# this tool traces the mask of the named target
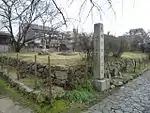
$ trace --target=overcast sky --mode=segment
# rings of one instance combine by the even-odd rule
[[[94,23],[98,23],[100,22],[104,24],[104,31],[106,34],[109,30],[111,35],[112,34],[116,36],[121,35],[133,28],[143,28],[147,31],[148,30],[150,30],[150,0],[116,0],[112,0],[112,5],[116,15],[114,13],[111,8],[109,10],[109,4],[108,6],[107,0],[92,0],[95,1],[102,7],[103,12],[101,12],[101,19],[99,12],[95,9],[94,9],[91,17],[91,14],[87,20],[86,19],[86,18],[90,9],[91,5],[90,0],[86,0],[88,1],[84,9],[81,13],[81,21],[79,21],[79,15],[78,15],[81,5],[82,4],[84,0],[74,0],[72,4],[70,5],[69,5],[72,0],[56,0],[58,6],[62,8],[62,10],[66,17],[71,18],[71,22],[69,22],[68,27],[64,27],[63,30],[71,30],[78,27],[79,31],[82,32],[86,32],[90,33],[93,32]],[[14,28],[19,28],[17,27],[16,27]],[[123,5],[122,2],[123,1]]]
[[[109,10],[109,6],[106,2],[106,0],[95,0],[102,8],[104,13],[102,13],[102,19],[100,19],[100,16],[98,12],[97,13],[95,9],[93,12],[93,20],[90,15],[89,18],[88,18],[85,23],[85,18],[87,15],[90,8],[91,3],[87,3],[86,7],[83,12],[82,14],[83,14],[81,18],[80,26],[78,26],[78,19],[79,21],[78,15],[81,4],[84,1],[82,0],[74,0],[74,1],[70,6],[69,4],[71,0],[70,1],[66,0],[57,0],[57,2],[59,5],[59,6],[63,8],[63,11],[65,11],[68,17],[76,19],[76,21],[73,21],[73,22],[67,30],[69,29],[70,30],[74,27],[79,27],[80,31],[89,32],[93,31],[93,24],[98,22],[102,22],[104,25],[104,31],[106,34],[109,30],[111,33],[112,34],[117,36],[129,31],[129,29],[134,28],[143,28],[147,31],[149,28],[150,30],[150,12],[149,14],[150,8],[150,0],[135,0],[135,3],[134,0],[123,0],[123,6],[122,4],[122,0],[112,0],[113,3],[112,4],[114,9],[116,13],[116,16],[114,13],[110,8]]]

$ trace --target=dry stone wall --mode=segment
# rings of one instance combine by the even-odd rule
[[[66,87],[67,84],[69,84],[68,76],[70,75],[69,73],[71,69],[73,70],[71,74],[73,74],[74,78],[73,77],[74,81],[76,79],[80,79],[84,73],[83,71],[84,71],[82,67],[81,69],[81,65],[79,66],[74,66],[70,67],[64,66],[51,66],[51,75],[54,86],[55,85],[62,87]],[[34,62],[31,62],[19,60],[18,63],[19,61],[19,66],[18,66],[19,68],[20,78],[24,78],[28,76],[34,76],[35,74],[35,68],[36,66]],[[43,64],[37,63],[37,75],[38,77],[43,79],[44,81],[45,83],[46,81],[46,79],[48,75],[48,66],[47,64]],[[0,62],[4,64],[2,65],[8,65],[12,67],[17,68],[17,59],[15,58],[10,58],[12,57],[7,58],[6,56],[0,56]]]
[[[81,79],[84,78],[85,74],[85,65],[78,65],[70,67],[60,66],[51,66],[51,73],[53,84],[61,87],[65,87],[74,86],[75,83]],[[135,65],[137,69],[138,64],[144,61],[146,61],[149,59],[147,58],[144,59],[139,59],[136,60],[132,59],[112,59],[105,62],[105,77],[108,78],[114,77],[117,76],[121,76],[123,71],[124,72],[125,72],[132,67],[133,67],[133,72],[134,70]],[[35,71],[35,67],[36,67],[34,62],[31,62],[19,60],[19,69],[20,77],[23,78],[29,76],[34,76]],[[46,84],[46,79],[48,75],[48,66],[47,64],[43,64],[37,63],[37,73],[38,77],[43,79],[45,84]],[[12,57],[7,58],[6,56],[0,56],[0,62],[4,64],[4,65],[8,65],[16,68],[17,64],[17,59],[15,58],[10,58]],[[92,75],[92,67],[89,67],[89,71]]]
[[[147,56],[146,58],[140,59],[120,59],[122,58],[118,59],[113,59],[112,61],[112,59],[107,61],[106,63],[105,61],[105,76],[109,77],[107,78],[118,76],[122,76],[122,73],[124,73],[128,71],[129,71],[129,70],[134,72],[136,68],[137,69],[138,68],[140,64],[145,62],[149,60],[149,59]]]

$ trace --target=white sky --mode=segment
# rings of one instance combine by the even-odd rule
[[[78,26],[80,30],[81,31],[88,32],[92,32],[94,23],[101,22],[104,24],[104,31],[106,34],[109,30],[110,32],[110,33],[117,36],[120,35],[124,34],[124,33],[129,31],[129,29],[134,28],[143,28],[147,31],[149,28],[150,30],[150,12],[149,14],[150,8],[150,0],[135,0],[135,2],[134,4],[134,0],[123,0],[123,8],[122,5],[122,0],[112,0],[113,4],[113,7],[116,13],[116,17],[114,14],[112,10],[111,9],[107,9],[109,8],[108,4],[106,4],[106,0],[94,0],[102,6],[103,12],[106,14],[102,14],[102,19],[100,19],[98,12],[94,11],[93,12],[93,22],[91,17],[89,17],[87,21],[84,23],[86,17],[89,9],[90,9],[90,2],[87,4],[85,9],[83,12],[85,13],[81,19],[83,19],[82,20],[79,27],[78,25],[79,22],[75,21],[71,24],[70,23],[70,27],[65,30],[72,30],[73,27],[77,27]],[[74,0],[74,1],[70,7],[68,6],[69,2],[67,2],[72,0],[56,0],[56,1],[59,5],[61,8],[65,8],[62,10],[66,12],[68,17],[71,18],[77,19],[78,21],[78,15],[81,4],[84,1],[82,0]]]
[[[85,21],[85,20],[91,5],[89,1],[91,0],[87,0],[88,2],[85,7],[84,11],[82,11],[81,23],[80,21],[79,23],[79,14],[78,16],[79,10],[81,5],[84,0],[74,0],[74,1],[70,6],[69,4],[71,0],[56,0],[56,3],[64,10],[62,10],[68,18],[72,18],[70,23],[67,28],[65,27],[64,26],[63,30],[71,30],[78,27],[79,31],[82,32],[89,32],[89,33],[93,32],[94,23],[98,23],[100,22],[104,24],[104,31],[106,34],[109,30],[111,35],[112,34],[116,36],[124,34],[124,33],[129,31],[129,29],[136,28],[143,28],[147,31],[148,30],[150,30],[150,0],[116,0],[112,0],[112,4],[114,9],[116,13],[116,15],[115,16],[113,12],[110,8],[109,10],[109,5],[107,4],[107,0],[92,0],[95,1],[101,6],[102,6],[103,11],[105,14],[101,13],[102,18],[101,19],[99,13],[95,10],[93,10],[93,19],[92,19],[90,14],[89,18]],[[122,1],[123,1],[123,5],[122,6]]]

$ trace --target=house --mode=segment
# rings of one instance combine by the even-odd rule
[[[40,26],[42,25],[40,25],[34,24],[30,25],[30,27],[28,31],[26,36],[26,40],[32,39],[31,40],[31,41],[27,43],[30,47],[30,43],[31,45],[34,44],[40,44],[41,43],[41,39],[44,38],[48,39],[50,34],[52,33],[50,33],[51,29],[50,28],[45,26],[46,27]]]
[[[60,48],[60,43],[62,46],[62,44],[66,46],[67,48],[72,49],[73,47],[73,32],[71,31],[62,32],[55,30],[52,29],[52,28],[45,26],[43,29],[43,26],[35,24],[32,24],[30,27],[26,36],[26,40],[32,39],[34,39],[26,43],[26,47],[32,47],[33,49],[33,46],[38,48],[43,47],[42,42],[43,39],[47,40],[46,41],[46,45],[47,49],[52,48],[56,48],[58,51],[59,46]]]
[[[0,52],[5,52],[9,51],[9,46],[10,48],[9,44],[11,35],[8,33],[1,31],[0,32]]]

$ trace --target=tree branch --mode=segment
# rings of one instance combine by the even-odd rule
[[[55,1],[56,0],[52,0],[52,1],[56,8],[62,16],[63,20],[64,20],[64,24],[67,25],[66,22],[65,16],[64,15],[60,8],[58,7]]]

